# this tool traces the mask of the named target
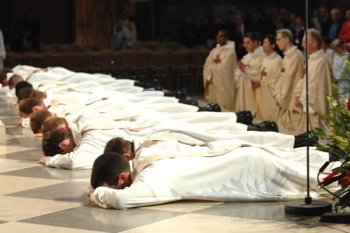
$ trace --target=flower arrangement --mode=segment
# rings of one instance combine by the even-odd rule
[[[312,134],[313,134],[319,137],[319,141],[316,147],[320,150],[329,152],[330,158],[330,162],[339,161],[339,165],[335,168],[320,182],[320,186],[327,190],[326,186],[338,181],[339,188],[336,192],[332,193],[335,198],[334,210],[337,212],[347,207],[350,207],[350,101],[345,100],[341,95],[336,85],[334,85],[332,96],[328,96],[329,108],[330,108],[325,117],[328,122],[330,127],[327,129],[322,129],[318,128],[313,130]]]

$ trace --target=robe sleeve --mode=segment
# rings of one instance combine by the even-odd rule
[[[174,201],[181,200],[181,197],[165,182],[156,174],[149,171],[152,169],[146,169],[139,174],[136,179],[131,186],[124,189],[113,189],[106,187],[99,187],[94,190],[90,197],[91,201],[95,204],[103,208],[125,209],[137,207],[144,206],[159,204]]]
[[[297,57],[294,57],[296,58],[290,60],[289,63],[284,66],[282,64],[282,72],[281,77],[279,80],[279,94],[277,97],[277,99],[279,103],[284,109],[288,109],[291,108],[291,104],[294,103],[294,98],[301,95],[300,94],[301,90],[300,89],[300,83],[299,83],[303,76],[303,65],[302,60]]]
[[[87,132],[83,137],[81,142],[75,150],[69,153],[63,154],[58,154],[52,157],[46,164],[46,166],[51,167],[69,169],[88,169],[92,168],[93,163],[97,156],[103,153],[103,149],[96,145],[96,141],[95,137],[90,133],[92,132]]]
[[[331,94],[331,77],[332,77],[330,65],[329,65],[327,60],[324,59],[323,61],[318,63],[314,70],[308,72],[310,73],[308,90],[309,100],[309,106],[313,109],[322,113],[326,113],[328,104],[326,97]],[[305,102],[306,100],[306,94],[304,89],[302,97]],[[304,86],[305,88],[305,83]]]

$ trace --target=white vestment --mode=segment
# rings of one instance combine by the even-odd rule
[[[276,112],[278,108],[276,97],[278,92],[277,87],[278,81],[280,77],[281,73],[282,58],[275,52],[270,55],[265,57],[262,62],[261,71],[260,76],[261,74],[261,82],[260,80],[262,95],[262,100],[258,102],[261,106],[257,109],[260,113],[260,120],[275,120],[276,116]]]
[[[306,177],[305,158],[305,148],[290,150],[283,150],[261,147],[239,147],[224,155],[211,157],[185,157],[169,158],[156,161],[137,174],[131,186],[124,189],[118,190],[105,187],[98,187],[90,196],[92,202],[103,208],[110,208],[123,209],[135,207],[159,204],[174,201],[190,199],[222,201],[277,201],[304,198],[305,194]],[[328,154],[311,148],[310,161],[310,183],[313,188],[318,189],[316,178],[319,167],[328,159]],[[317,193],[311,192],[312,197],[318,197]]]
[[[210,53],[206,59],[203,70],[203,80],[205,93],[205,97],[208,102],[213,102],[219,104],[223,110],[228,111],[233,111],[234,109],[236,90],[235,86],[234,73],[236,66],[237,60],[236,56],[233,42],[228,42],[226,45],[217,47],[212,49]]]
[[[282,61],[282,66],[281,75],[277,87],[277,94],[276,98],[278,102],[279,107],[276,116],[276,121],[279,127],[280,132],[289,133],[294,133],[296,126],[300,117],[295,106],[295,101],[297,96],[300,96],[301,92],[301,85],[302,79],[304,75],[304,59],[302,54],[296,46],[292,46],[283,54],[285,55]]]
[[[329,105],[327,97],[332,95],[332,71],[328,60],[323,50],[321,49],[316,52],[310,54],[308,64],[309,64],[308,71],[308,92],[306,92],[306,77],[303,78],[302,89],[301,95],[299,96],[302,103],[303,107],[299,113],[301,118],[297,122],[296,133],[306,132],[306,109],[307,105],[306,100],[306,94],[308,94],[309,100],[309,124],[310,122],[309,129],[312,129],[320,127],[327,127],[325,115],[329,110]]]
[[[235,110],[236,112],[240,111],[244,111],[248,110],[252,112],[253,116],[255,116],[257,112],[258,108],[257,104],[257,100],[261,98],[261,92],[260,87],[254,88],[252,79],[256,80],[260,80],[260,71],[263,58],[266,56],[261,47],[258,47],[254,52],[246,54],[241,61],[246,66],[244,72],[238,72],[238,75],[236,76],[237,86],[237,92]]]
[[[117,129],[113,129],[111,130],[89,130],[85,132],[82,132],[81,140],[76,148],[72,152],[64,154],[58,154],[53,156],[46,164],[46,166],[58,168],[71,169],[91,169],[94,161],[97,157],[103,153],[106,144],[111,138],[116,137],[123,137],[127,135],[124,131]]]

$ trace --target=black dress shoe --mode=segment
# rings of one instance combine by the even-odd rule
[[[318,141],[318,137],[310,133],[309,135],[306,131],[305,133],[301,134],[295,136],[294,147],[294,148],[303,147],[308,146],[306,145],[312,146],[316,145],[316,144]],[[308,138],[309,136],[309,140]]]
[[[137,86],[142,87],[146,89],[158,90],[162,90],[160,83],[158,79],[154,79],[154,80],[148,82],[136,81],[134,82],[134,86]]]
[[[145,83],[140,81],[135,81],[134,84],[134,86],[143,87],[145,86]]]
[[[175,93],[175,97],[179,99],[186,99],[187,95],[187,90],[185,89],[179,89],[181,90],[177,90]]]
[[[164,94],[164,96],[171,97],[175,97],[176,95],[177,94],[173,91],[165,91]]]
[[[181,90],[173,91],[168,91],[164,92],[164,96],[175,97],[179,99],[186,99],[187,95],[187,91],[184,89],[179,89]]]
[[[199,107],[198,111],[202,111],[217,112],[221,112],[221,106],[220,108],[219,104],[215,103],[212,103],[208,104],[204,107]]]
[[[179,103],[181,103],[189,105],[198,106],[198,101],[193,99],[188,99],[184,98],[186,99],[179,99]]]
[[[255,126],[261,130],[259,131],[268,131],[279,132],[279,130],[276,122],[272,121],[264,121],[256,125]]]
[[[237,117],[237,122],[240,123],[247,125],[253,125],[253,117],[251,112],[249,111],[241,111],[236,113]]]

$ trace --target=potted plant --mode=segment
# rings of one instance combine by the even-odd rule
[[[318,128],[313,130],[312,133],[320,138],[316,147],[320,150],[329,152],[330,158],[329,162],[333,162],[337,161],[335,168],[333,168],[329,174],[320,181],[320,186],[328,191],[327,186],[335,182],[337,182],[339,188],[334,192],[330,192],[334,197],[334,212],[340,212],[350,208],[350,110],[350,101],[341,96],[336,85],[333,85],[332,96],[328,96],[329,107],[329,111],[326,113],[325,118],[328,122],[330,128]]]

